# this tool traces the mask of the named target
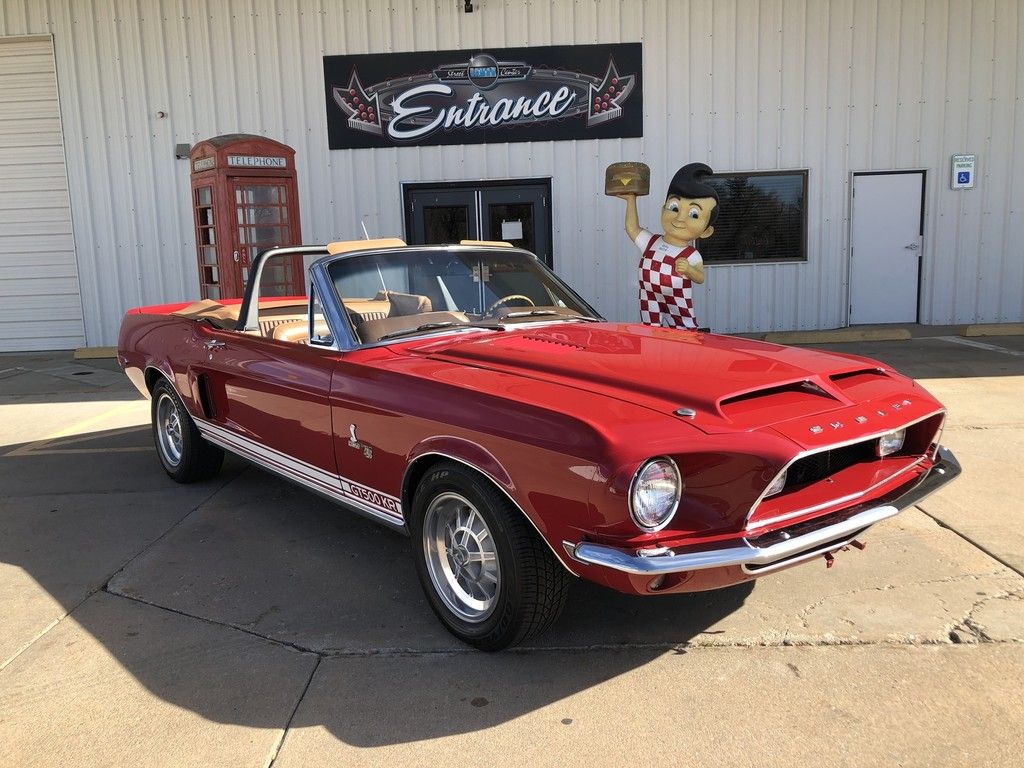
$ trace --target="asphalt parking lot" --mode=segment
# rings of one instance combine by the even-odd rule
[[[1024,337],[947,337],[836,345],[832,348],[882,359],[919,379],[950,408],[944,439],[965,468],[959,481],[868,533],[866,551],[841,553],[830,571],[819,561],[738,588],[698,595],[631,598],[579,583],[555,629],[531,647],[490,655],[468,650],[443,631],[422,597],[405,539],[233,458],[214,482],[179,487],[165,476],[151,445],[148,407],[110,361],[74,362],[69,353],[0,356],[0,766],[321,766],[377,764],[566,765],[1019,765],[1024,744],[1024,472]]]

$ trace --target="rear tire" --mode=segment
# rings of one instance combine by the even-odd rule
[[[158,455],[165,470],[172,479],[180,483],[191,483],[214,477],[221,469],[224,453],[221,449],[209,443],[203,438],[173,387],[166,379],[160,378],[153,387],[151,410],[153,436]]]
[[[571,578],[519,509],[486,478],[458,463],[446,462],[437,465],[421,480],[414,497],[410,524],[413,554],[421,584],[433,611],[453,636],[484,651],[501,650],[541,634],[551,626],[564,608]]]

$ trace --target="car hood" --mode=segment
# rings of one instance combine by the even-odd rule
[[[775,426],[781,432],[803,444],[817,442],[806,438],[809,430],[805,420],[850,412],[851,424],[867,404],[884,402],[887,409],[907,401],[904,415],[917,410],[933,412],[938,404],[913,382],[878,362],[844,354],[778,345],[735,337],[630,324],[567,323],[512,329],[500,334],[457,335],[406,346],[403,351],[457,364],[488,369],[583,389],[677,416],[678,409],[690,409],[695,413],[685,421],[710,434]]]

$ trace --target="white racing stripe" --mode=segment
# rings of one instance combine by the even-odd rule
[[[200,432],[209,441],[286,477],[369,514],[392,525],[404,523],[400,499],[339,475],[328,472],[208,421],[196,418],[195,422]]]

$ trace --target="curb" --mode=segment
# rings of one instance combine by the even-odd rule
[[[961,332],[961,336],[967,337],[988,336],[1011,336],[1024,335],[1024,323],[1008,323],[1004,324],[988,324],[968,325]]]
[[[87,359],[111,359],[117,357],[117,352],[116,347],[84,347],[75,349],[73,357],[78,360]]]
[[[908,340],[912,338],[908,329],[857,329],[848,328],[842,329],[819,331],[775,332],[765,334],[763,341],[772,343],[792,345],[851,342]]]

